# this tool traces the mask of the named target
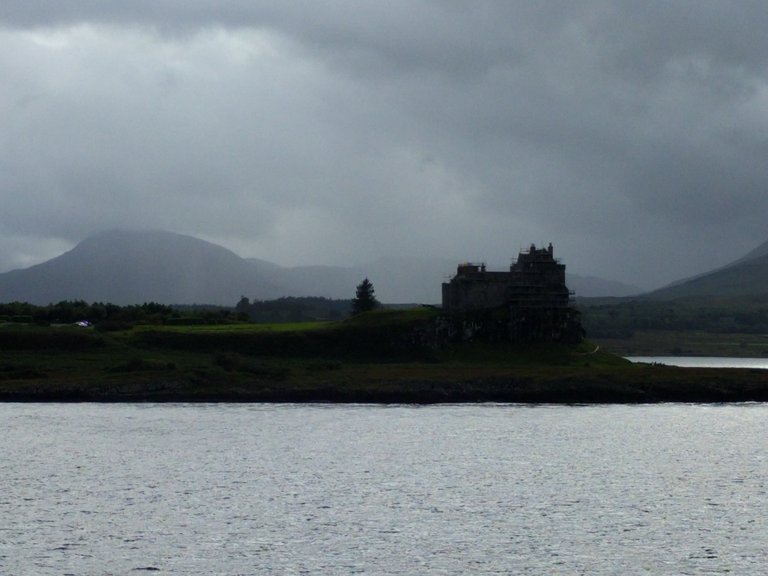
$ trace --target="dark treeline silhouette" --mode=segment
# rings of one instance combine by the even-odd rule
[[[194,306],[177,307],[151,302],[135,305],[121,306],[109,303],[88,303],[82,300],[70,300],[42,306],[22,302],[0,303],[0,322],[36,323],[41,325],[86,322],[109,329],[109,327],[122,328],[135,323],[160,324],[185,323],[217,323],[235,321],[239,318],[231,308]]]
[[[608,303],[596,298],[593,302],[586,298],[579,304],[587,337],[602,338],[630,338],[637,331],[657,330],[678,331],[697,331],[713,333],[768,333],[768,296],[758,295],[742,297],[705,297],[680,299],[672,301],[660,301],[648,299],[631,299]]]
[[[351,300],[339,300],[320,297],[286,297],[273,300],[256,300],[252,302],[244,295],[237,304],[235,309],[239,317],[246,318],[252,322],[267,323],[294,322],[301,322],[319,320],[336,320],[344,318],[350,314],[351,306]]]
[[[138,323],[175,325],[216,324],[242,322],[278,323],[285,322],[302,322],[318,320],[338,320],[349,316],[351,309],[351,300],[336,300],[320,297],[289,297],[263,301],[256,300],[252,302],[244,296],[234,307],[202,305],[166,305],[153,302],[123,306],[103,302],[88,303],[82,300],[69,300],[43,306],[20,302],[0,303],[0,323],[34,323],[39,325],[64,324],[87,322],[103,329],[122,329]]]

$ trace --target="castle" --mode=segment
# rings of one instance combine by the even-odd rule
[[[484,264],[465,263],[458,266],[457,273],[450,281],[442,284],[442,306],[460,339],[467,340],[478,339],[519,342],[579,342],[583,336],[578,310],[570,306],[570,293],[565,282],[565,266],[554,258],[552,245],[539,250],[532,244],[527,252],[521,251],[517,260],[508,271],[487,271]]]
[[[568,308],[570,293],[565,283],[565,266],[554,259],[552,244],[546,248],[538,249],[532,244],[527,252],[520,252],[517,262],[510,266],[509,271],[487,271],[485,264],[464,263],[458,266],[457,273],[449,282],[442,285],[442,305],[444,310],[451,312],[496,308],[507,305],[513,308]]]

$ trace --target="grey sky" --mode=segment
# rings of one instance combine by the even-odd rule
[[[649,0],[373,2],[131,1],[3,1],[0,13],[0,271],[33,264],[56,255],[91,233],[113,227],[152,227],[186,233],[223,244],[243,256],[255,256],[286,265],[360,263],[382,256],[409,254],[506,263],[523,245],[552,241],[569,270],[652,287],[722,265],[768,239],[768,10],[759,2]]]

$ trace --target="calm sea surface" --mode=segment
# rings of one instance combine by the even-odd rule
[[[17,575],[202,574],[588,574],[763,574],[768,563],[768,405],[676,405],[587,407],[495,405],[411,407],[261,405],[69,405],[1,404],[3,433],[0,442],[0,573]]]
[[[656,363],[682,367],[719,368],[749,368],[768,369],[768,358],[747,358],[725,357],[696,357],[674,356],[631,356],[626,358],[632,362],[643,363]]]

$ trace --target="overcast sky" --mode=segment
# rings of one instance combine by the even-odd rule
[[[29,266],[59,254],[93,232],[116,227],[150,227],[193,235],[222,244],[240,254],[284,264],[355,264],[385,256],[433,256],[506,265],[522,246],[552,242],[569,271],[652,287],[722,265],[768,240],[768,16],[764,2],[714,0],[414,1],[255,2],[251,0],[3,0],[0,6],[0,271]]]

